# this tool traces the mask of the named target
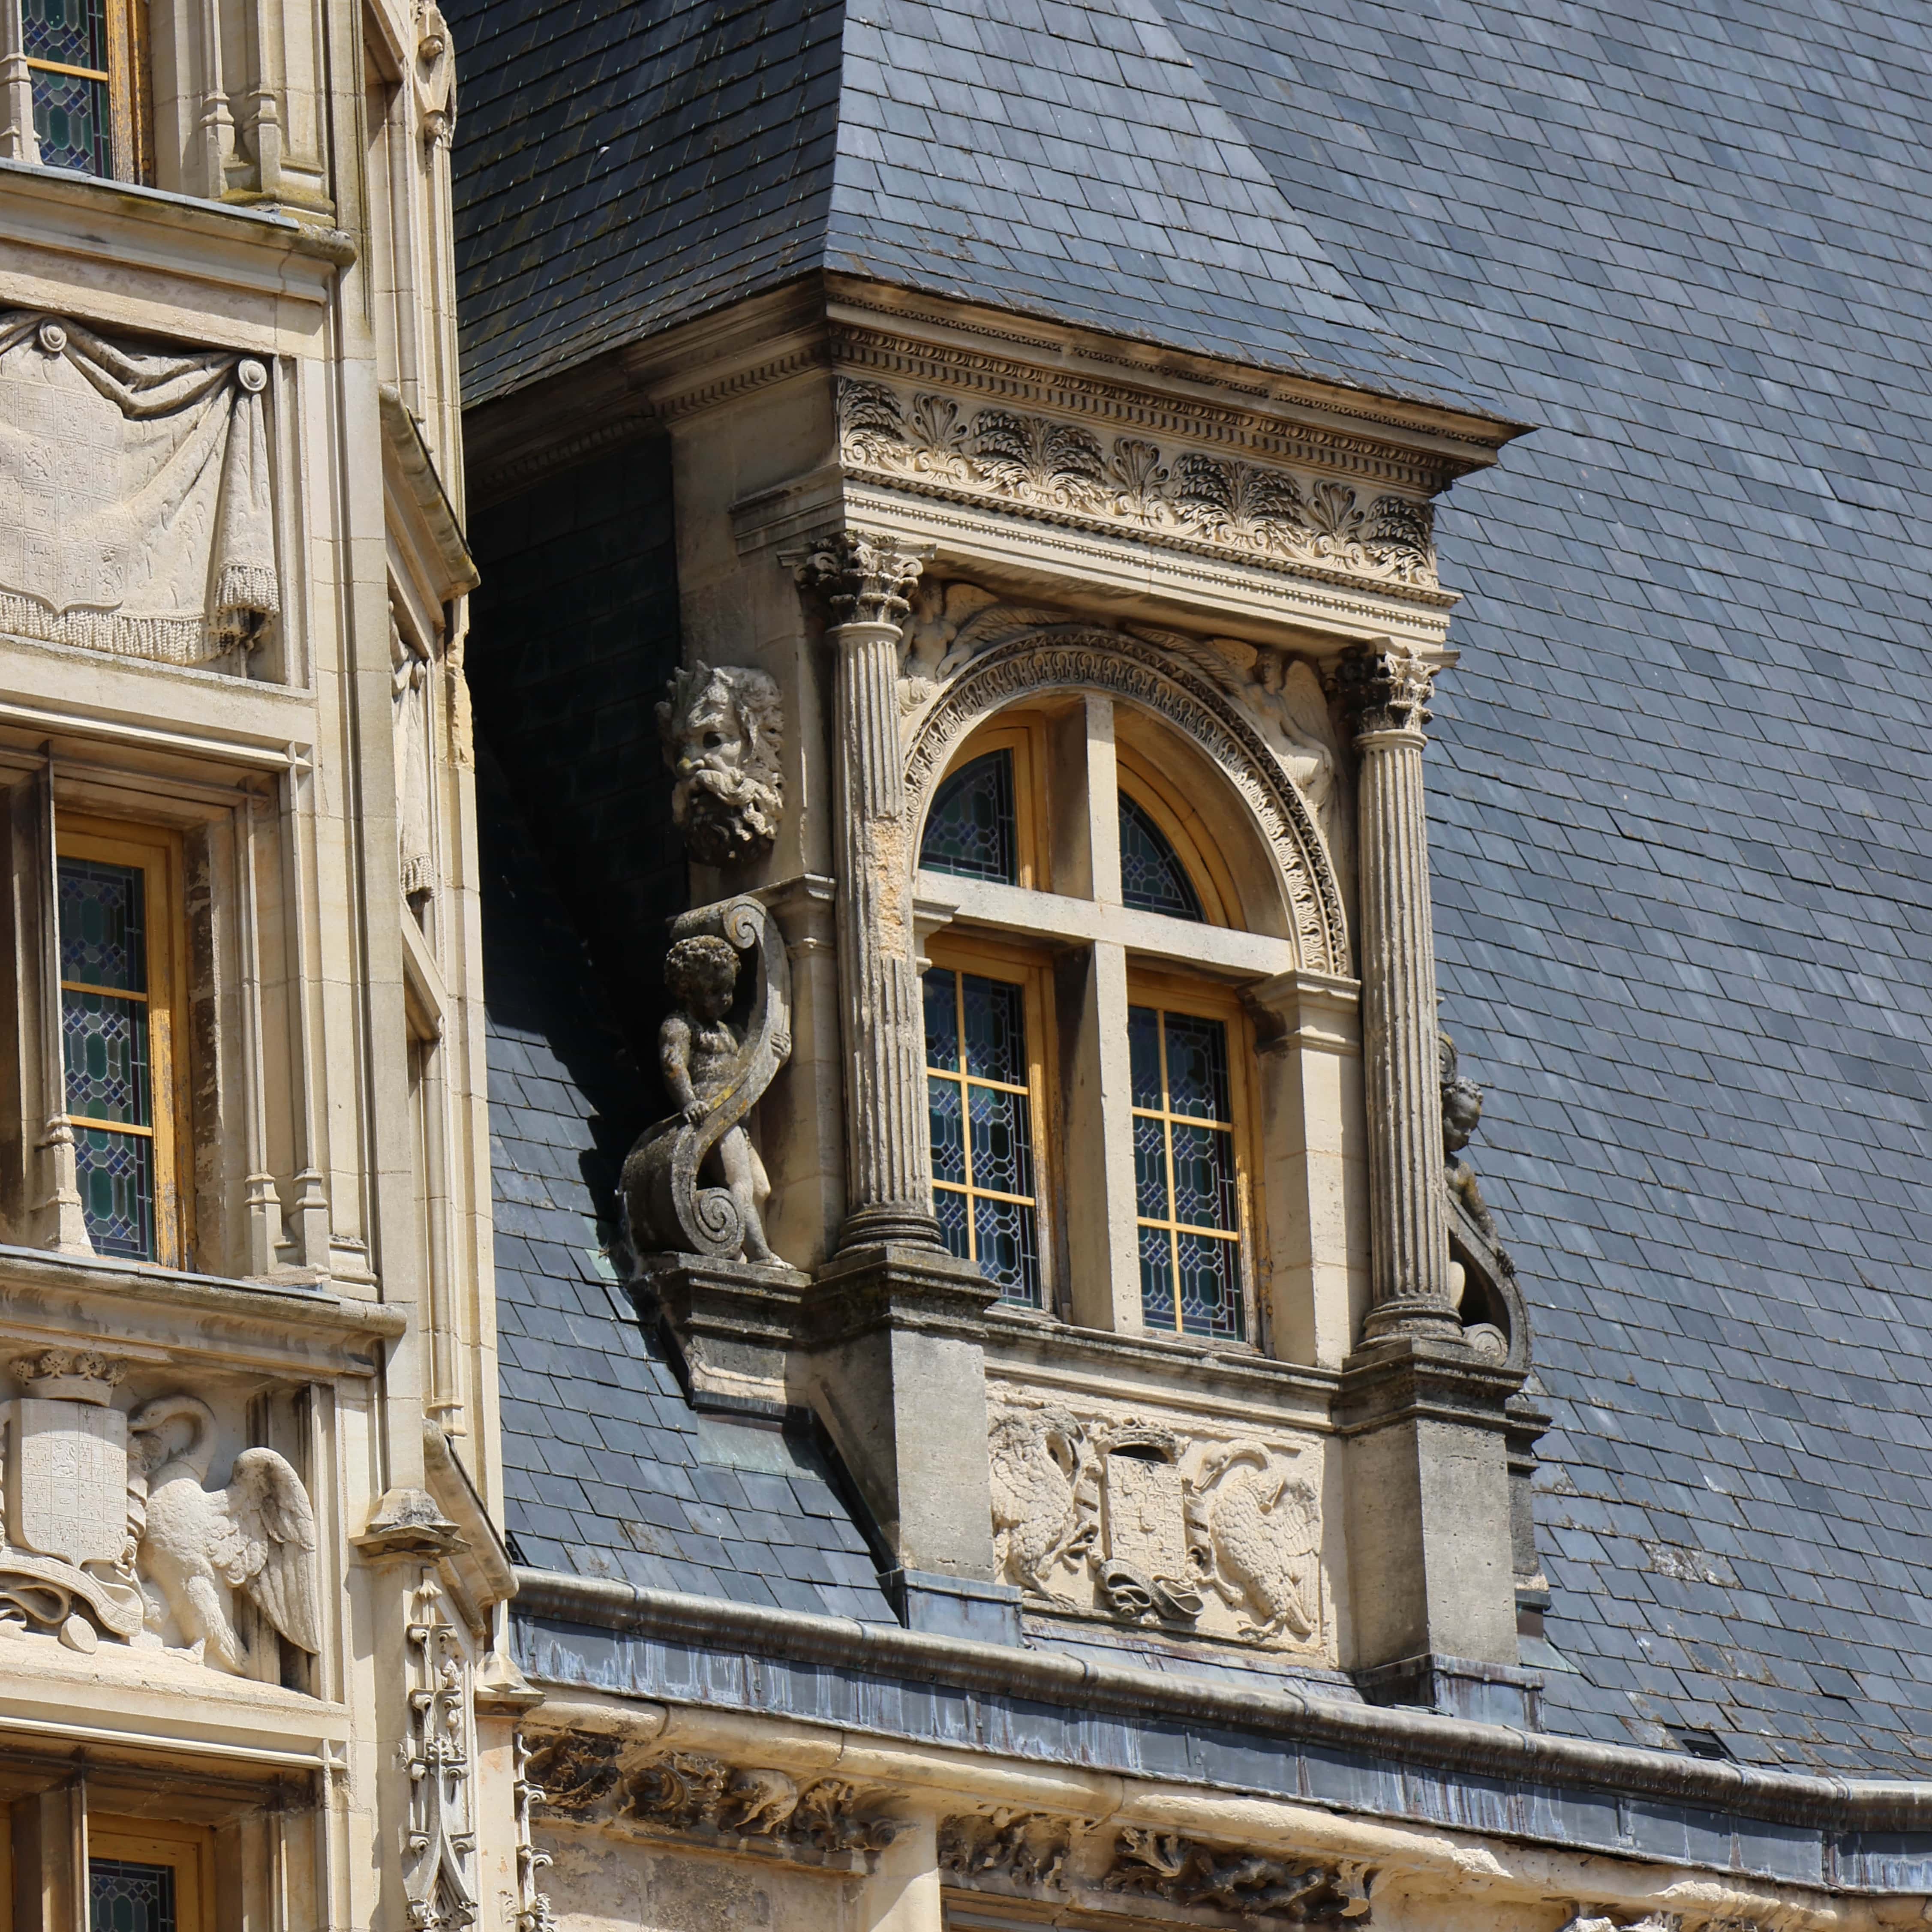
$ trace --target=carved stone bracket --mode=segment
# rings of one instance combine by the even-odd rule
[[[890,1844],[901,1827],[868,1807],[852,1783],[836,1778],[797,1779],[780,1769],[733,1767],[722,1760],[704,1754],[672,1751],[645,1766],[628,1782],[627,1810],[632,1819],[677,1832],[740,1840],[764,1840],[776,1845],[831,1853],[876,1852]]]
[[[1329,580],[1366,580],[1430,602],[1439,600],[1430,501],[1388,490],[1362,491],[1341,480],[1281,469],[1134,434],[1103,440],[1080,423],[996,405],[965,410],[958,400],[937,392],[904,391],[875,380],[843,378],[838,392],[842,462],[847,469],[872,474],[920,494],[1009,506],[1172,547],[1206,550]]]
[[[728,1154],[727,1136],[743,1133],[743,1122],[791,1053],[790,970],[782,934],[770,912],[755,898],[739,898],[686,913],[672,923],[674,946],[704,938],[722,941],[751,960],[755,970],[735,1058],[728,1068],[712,1070],[689,1107],[645,1129],[626,1157],[621,1184],[630,1244],[638,1255],[679,1251],[713,1258],[734,1259],[751,1246],[764,1250],[755,1207],[741,1188],[700,1185],[703,1169],[716,1150]]]
[[[1157,1898],[1178,1905],[1210,1907],[1252,1919],[1297,1923],[1366,1925],[1370,1922],[1372,1870],[1358,1861],[1330,1863],[1210,1846],[1180,1834],[1129,1827],[1117,1839],[1113,1864],[1102,1882],[1108,1892]]]

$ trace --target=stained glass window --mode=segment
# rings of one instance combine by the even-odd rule
[[[1216,1020],[1137,1006],[1129,1009],[1129,1036],[1138,1225],[1144,1320],[1148,1329],[1239,1340],[1242,1334],[1240,1210],[1226,1026]]]
[[[34,126],[42,164],[108,178],[114,174],[106,8],[109,0],[22,0],[26,55],[31,83]]]
[[[176,1874],[172,1866],[98,1857],[89,1858],[90,1932],[176,1932]]]
[[[929,812],[920,853],[920,865],[928,870],[1006,884],[1018,884],[1017,839],[1012,753],[1000,748],[973,760],[944,779]]]
[[[140,867],[63,857],[58,865],[59,924],[66,1108],[74,1127],[80,1192],[89,1238],[98,1253],[144,1260],[155,1259],[154,1143],[154,1126],[144,874]]]
[[[1122,901],[1129,908],[1198,922],[1204,916],[1197,893],[1171,843],[1144,808],[1123,792],[1118,794]]]
[[[956,1256],[974,1262],[1006,1299],[1037,1306],[1040,1299],[1034,1150],[1023,986],[934,966],[924,978],[927,1074],[935,1209],[947,1246]]]

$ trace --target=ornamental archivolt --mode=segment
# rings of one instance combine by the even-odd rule
[[[1371,581],[1434,602],[1440,599],[1430,502],[1388,490],[1362,491],[1351,483],[1123,434],[1106,440],[1082,424],[992,404],[966,411],[946,394],[900,388],[878,380],[842,377],[838,388],[842,465],[931,494],[1013,505],[1102,527],[1126,526],[1141,538],[1238,556],[1245,561],[1319,577]]]
[[[1263,654],[1234,640],[1204,641],[1163,632],[1118,630],[1068,620],[1062,612],[1003,604],[975,586],[954,584],[926,589],[907,627],[901,686],[908,826],[916,832],[932,792],[958,747],[975,726],[998,710],[1028,696],[1058,689],[1108,693],[1165,719],[1207,754],[1244,800],[1273,856],[1288,908],[1302,970],[1345,976],[1353,971],[1334,845],[1346,838],[1342,772],[1311,674],[1284,674],[1276,653],[1272,673],[1256,669]],[[1294,774],[1299,772],[1323,803],[1321,817]]]

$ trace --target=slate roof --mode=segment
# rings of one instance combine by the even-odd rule
[[[466,399],[472,404],[675,322],[820,267],[1084,322],[1119,332],[1413,394],[1442,394],[1444,373],[1408,354],[1354,292],[1179,44],[1156,0],[878,0],[852,11],[830,0],[566,0],[547,6],[453,0],[463,88],[457,136],[458,266]]]
[[[1098,304],[1165,339],[1288,358],[1316,343],[1360,371],[1389,340],[1542,428],[1456,490],[1438,526],[1448,574],[1466,589],[1431,759],[1444,1013],[1490,1099],[1474,1156],[1522,1268],[1554,1414],[1540,1508],[1556,1653],[1546,1704],[1556,1728],[1662,1744],[1665,1725],[1711,1730],[1750,1761],[1925,1775],[1932,1743],[1932,1434],[1924,1416],[1932,1293],[1921,1180],[1932,1151],[1932,799],[1925,758],[1930,160],[1924,143],[1932,31],[1922,8],[1859,0],[1148,0],[1112,14],[1136,41],[1154,167],[1126,172],[1119,220],[1163,209],[1164,251],[1132,230],[1106,258],[1039,252],[1037,209],[1102,155],[1139,154],[1130,100],[1085,74],[1100,16],[1062,0],[976,10],[986,35],[905,0],[874,0],[874,43],[851,38],[844,86],[918,95],[862,154],[830,128],[835,12],[684,6],[456,7],[464,74],[466,351],[475,396],[590,352],[618,287],[627,329],[657,300],[717,302],[794,272],[866,188],[859,164],[920,151],[945,160],[910,212],[887,208],[848,256],[888,272],[1092,316]],[[519,51],[560,80],[518,134],[506,59]],[[1010,129],[1042,144],[1086,118],[1084,161],[1015,159]],[[1036,125],[1013,102],[1058,70],[1080,98]],[[1014,192],[975,202],[959,186],[975,147]],[[652,188],[660,98],[684,118]],[[682,183],[701,218],[650,223]],[[1284,256],[1301,262],[1270,320],[1268,286]],[[1167,218],[1213,231],[1199,264]],[[613,135],[593,166],[570,118]],[[739,74],[715,122],[701,86]],[[1209,149],[1233,155],[1222,179],[1202,186]],[[1201,139],[1162,146],[1186,110]],[[977,124],[934,122],[963,102]]]
[[[597,1216],[614,1194],[638,1088],[581,950],[487,754],[479,760],[493,1186],[506,1526],[519,1558],[542,1568],[874,1622],[896,1622],[866,1546],[812,1442],[764,1424],[693,1412],[654,1334],[644,1330],[606,1254],[610,1231]]]

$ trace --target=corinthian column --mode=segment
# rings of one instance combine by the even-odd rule
[[[836,657],[834,710],[837,949],[842,996],[848,1161],[848,1207],[839,1248],[886,1242],[938,1247],[940,1234],[931,1208],[930,1154],[925,1093],[922,1010],[913,938],[898,695],[901,626],[922,563],[890,539],[847,530],[802,558],[794,571],[800,587],[822,593],[834,617],[826,635]]]
[[[1365,1094],[1370,1154],[1372,1305],[1364,1324],[1365,1340],[1390,1335],[1460,1340],[1461,1330],[1450,1290],[1440,1092],[1435,955],[1422,765],[1433,670],[1408,650],[1388,648],[1353,652],[1340,666],[1337,686],[1356,722]]]

